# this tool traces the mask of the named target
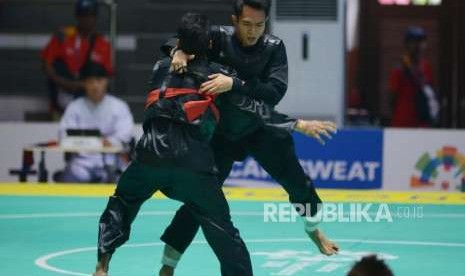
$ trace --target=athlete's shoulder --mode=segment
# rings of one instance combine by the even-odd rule
[[[156,61],[152,70],[152,72],[159,71],[160,69],[164,69],[170,66],[171,62],[171,58],[169,57],[166,57],[159,59]]]
[[[283,44],[283,43],[282,39],[274,35],[270,34],[265,34],[263,38],[264,42],[266,45],[275,46],[279,46]]]
[[[221,25],[213,25],[211,28],[211,32],[216,33],[227,36],[232,36],[234,33],[234,28],[233,26]]]

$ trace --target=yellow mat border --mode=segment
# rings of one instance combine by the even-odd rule
[[[347,190],[319,189],[318,192],[323,201],[330,202],[362,202],[385,203],[407,203],[430,204],[465,205],[465,193],[453,192],[435,192],[423,191],[413,192],[409,191],[405,192],[374,190]],[[24,184],[14,183],[2,183],[0,186],[0,195],[19,196],[55,196],[90,197],[106,197],[111,195],[115,189],[115,185],[108,184],[104,185],[87,184],[50,184],[28,183]],[[272,201],[288,201],[288,196],[281,187],[270,188],[224,187],[224,191],[229,200]],[[153,196],[160,199],[165,197],[159,193]]]

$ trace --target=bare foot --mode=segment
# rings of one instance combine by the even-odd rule
[[[308,235],[319,249],[322,254],[329,256],[333,255],[338,253],[339,249],[338,245],[327,239],[322,232],[318,229],[314,231],[306,234],[308,234]]]
[[[159,272],[159,276],[173,276],[174,274],[174,268],[170,266],[164,265],[163,265]]]

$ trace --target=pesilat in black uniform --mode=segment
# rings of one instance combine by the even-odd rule
[[[211,142],[215,157],[215,161],[219,171],[219,183],[223,184],[230,172],[234,161],[242,160],[249,154],[288,192],[290,203],[310,204],[312,217],[316,214],[318,205],[321,201],[315,190],[312,181],[304,172],[296,156],[292,137],[289,131],[279,131],[268,127],[268,123],[282,124],[283,128],[288,130],[293,128],[296,120],[286,120],[277,123],[279,116],[268,116],[270,110],[260,107],[269,106],[272,110],[285,95],[287,89],[288,69],[285,47],[283,43],[279,38],[267,34],[263,35],[255,45],[250,47],[243,47],[234,34],[234,28],[221,26],[211,29],[211,35],[213,47],[210,52],[209,59],[232,68],[237,71],[238,78],[245,81],[244,85],[238,84],[234,79],[234,93],[228,92],[220,95],[217,100],[221,116],[220,122]],[[182,254],[194,238],[199,226],[191,213],[186,206],[182,206],[160,239]],[[170,40],[164,47],[171,46],[174,40]],[[254,100],[260,100],[258,105]]]
[[[215,128],[218,115],[212,99],[198,94],[198,86],[212,73],[225,72],[220,66],[209,63],[205,60],[199,59],[191,62],[186,73],[181,75],[168,73],[171,61],[167,58],[157,63],[153,74],[151,91],[148,96],[143,127],[144,133],[136,146],[136,158],[124,172],[119,181],[114,195],[110,197],[108,204],[100,219],[98,246],[99,261],[104,256],[111,256],[118,247],[128,240],[132,223],[143,203],[159,190],[169,197],[183,202],[195,221],[201,226],[206,238],[220,261],[222,275],[252,275],[252,271],[249,253],[238,232],[231,222],[229,207],[217,179],[214,157],[209,142]]]
[[[211,74],[220,73],[231,75],[230,71],[218,64],[208,62],[204,59],[197,59],[190,62],[185,73],[181,74],[169,73],[171,59],[165,58],[156,63],[154,68],[147,99],[143,127],[144,132],[137,144],[135,159],[124,172],[119,181],[115,192],[100,219],[99,226],[98,253],[100,259],[106,254],[111,256],[117,248],[129,239],[131,225],[143,203],[159,190],[169,197],[183,202],[191,217],[201,227],[208,241],[221,263],[222,275],[252,275],[250,259],[247,249],[240,236],[238,231],[232,224],[228,205],[217,179],[218,171],[215,164],[214,155],[210,142],[221,114],[214,104],[214,98],[197,93],[200,84],[206,81]],[[247,107],[246,113],[252,118],[262,118],[263,126],[271,132],[283,134],[289,131],[295,120],[274,111],[261,101],[237,95],[238,100],[242,99],[243,107]]]

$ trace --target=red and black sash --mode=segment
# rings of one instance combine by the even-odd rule
[[[216,96],[214,95],[203,95],[204,100],[199,100],[189,101],[183,104],[184,111],[189,122],[191,122],[195,120],[203,114],[209,108],[211,109],[214,115],[217,122],[219,121],[219,112],[217,108],[214,103]],[[195,94],[199,94],[198,90],[191,88],[168,88],[164,89],[162,94],[160,87],[148,93],[145,104],[145,109],[149,108],[153,104],[157,102],[161,98],[170,98],[181,95]]]

